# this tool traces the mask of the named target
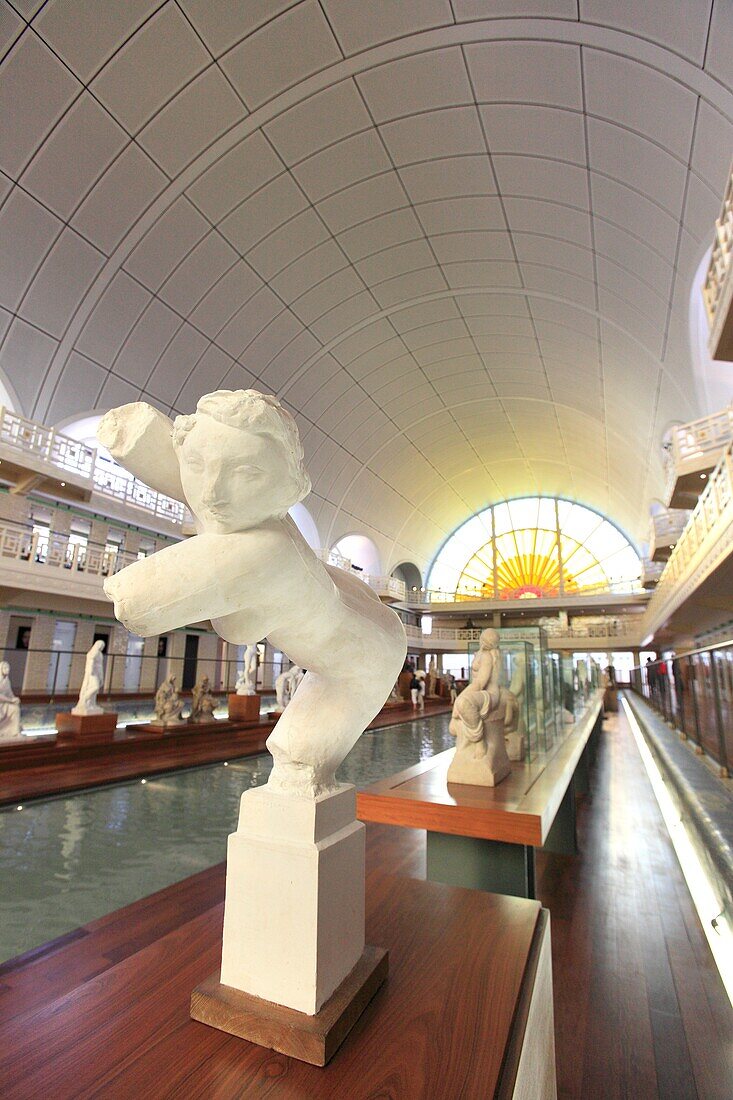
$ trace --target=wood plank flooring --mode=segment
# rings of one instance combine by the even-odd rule
[[[538,854],[538,897],[551,910],[557,1046],[558,1094],[564,1100],[728,1100],[733,1093],[733,1014],[713,962],[623,711],[607,720],[591,777],[591,792],[578,807],[579,855]],[[0,1048],[4,1023],[26,1016],[29,1024],[61,997],[84,998],[84,982],[111,969],[179,928],[222,904],[225,867],[219,865],[103,918],[53,944],[0,968]],[[368,868],[421,878],[425,876],[425,834],[421,831],[369,824],[367,851]],[[278,1082],[263,1083],[262,1095],[278,1096]],[[23,1072],[32,1067],[32,1050],[14,1071]]]

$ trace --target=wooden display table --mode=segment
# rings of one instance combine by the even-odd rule
[[[32,1097],[179,1098],[336,1098],[397,1097],[401,1100],[530,1097],[534,1100],[553,1100],[556,1096],[549,919],[538,903],[373,872],[367,878],[367,940],[390,950],[389,976],[327,1068],[313,1067],[189,1019],[190,991],[217,967],[221,952],[222,903],[208,905],[201,895],[201,875],[189,879],[191,900],[181,897],[182,883],[130,908],[129,942],[100,950],[81,967],[76,942],[53,959],[56,974],[66,965],[70,980],[65,989],[44,995],[36,983],[30,1008],[11,993],[0,1005],[11,1017],[4,1022],[0,1069],[3,1100],[27,1100]],[[157,918],[167,892],[179,901]],[[11,977],[25,989],[23,971]]]
[[[603,716],[600,692],[565,739],[530,763],[513,763],[511,775],[494,788],[448,783],[447,772],[455,750],[449,750],[374,784],[357,794],[357,814],[361,820],[427,830],[427,875],[436,881],[525,897],[534,897],[534,849],[540,847],[560,853],[575,853],[575,794],[587,791],[588,758],[594,751]]]

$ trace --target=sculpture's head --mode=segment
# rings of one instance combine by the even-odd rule
[[[92,649],[93,653],[96,654],[101,653],[105,647],[105,643],[103,639],[99,639],[93,644]]]
[[[174,425],[173,442],[180,466],[181,480],[188,503],[205,530],[226,533],[250,528],[270,518],[284,516],[292,505],[305,497],[310,490],[310,480],[303,466],[303,451],[294,419],[273,396],[250,390],[221,390],[201,397],[194,415],[177,417]]]
[[[497,630],[490,628],[483,631],[480,636],[479,644],[481,649],[488,650],[499,648],[499,634]]]
[[[8,677],[10,673],[10,664],[3,660],[0,664],[0,676],[4,677]]]

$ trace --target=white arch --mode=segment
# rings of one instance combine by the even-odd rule
[[[340,537],[336,543],[330,548],[332,552],[338,554],[342,557],[347,559],[360,570],[371,575],[381,575],[382,571],[381,556],[376,543],[368,536],[357,533],[351,533]]]
[[[302,502],[298,502],[289,509],[289,514],[295,523],[298,529],[310,547],[315,550],[320,550],[320,538],[316,524],[311,514]]]

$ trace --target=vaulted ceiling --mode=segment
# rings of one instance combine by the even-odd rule
[[[51,424],[141,398],[173,413],[191,411],[199,395],[217,388],[251,387],[278,394],[298,418],[314,488],[307,502],[325,546],[351,531],[373,536],[387,568],[406,558],[424,564],[456,524],[493,501],[522,494],[561,494],[600,509],[639,540],[645,538],[648,501],[661,493],[660,440],[669,423],[698,416],[688,345],[688,310],[693,275],[709,245],[733,149],[733,15],[729,0],[342,0],[15,0],[0,6],[4,58],[0,70],[0,370],[23,413]]]

